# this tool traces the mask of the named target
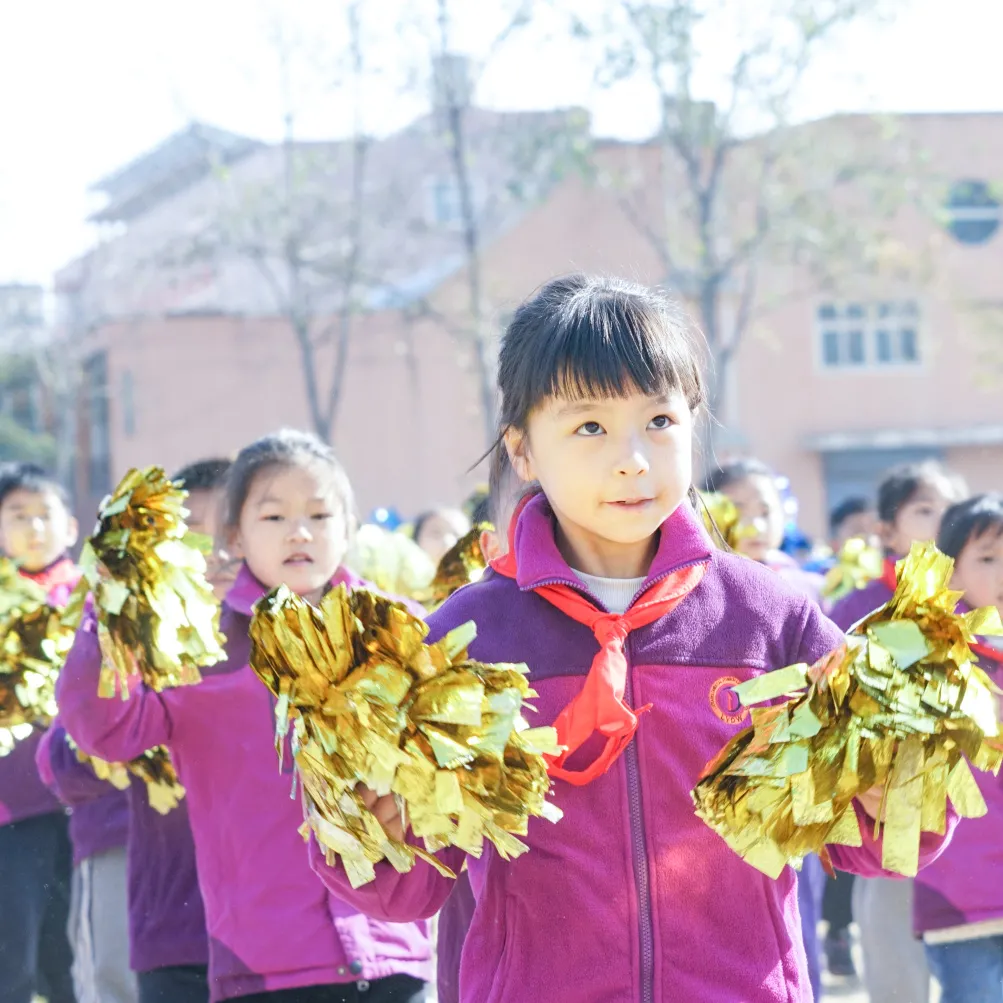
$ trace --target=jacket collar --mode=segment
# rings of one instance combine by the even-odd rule
[[[524,500],[514,515],[510,530],[510,552],[495,565],[497,571],[515,579],[521,590],[531,590],[548,583],[567,583],[580,588],[581,584],[560,553],[555,537],[555,516],[544,494],[537,493]],[[658,547],[647,576],[646,586],[684,565],[709,561],[713,549],[702,523],[685,500],[661,525]]]
[[[225,599],[225,604],[236,613],[249,617],[253,615],[253,606],[262,598],[271,591],[256,578],[245,563],[243,563],[230,590]],[[340,567],[328,586],[332,588],[343,583],[350,589],[357,587],[362,584],[362,580],[346,569]]]

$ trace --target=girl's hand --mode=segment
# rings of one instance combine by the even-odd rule
[[[403,842],[405,835],[405,826],[398,805],[397,797],[392,794],[380,796],[367,787],[360,784],[357,789],[365,805],[374,815],[390,838]]]
[[[879,814],[881,813],[882,801],[884,797],[884,788],[881,786],[875,786],[868,791],[860,795],[856,799],[867,815],[873,819],[878,820]]]

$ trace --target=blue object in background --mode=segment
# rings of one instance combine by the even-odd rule
[[[368,517],[367,522],[378,526],[389,531],[394,531],[402,525],[402,518],[395,508],[378,507],[373,510]]]

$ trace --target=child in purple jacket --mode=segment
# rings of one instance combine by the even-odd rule
[[[941,1003],[1003,1003],[1003,777],[976,772],[975,777],[987,805],[987,814],[962,826],[943,855],[915,879],[914,928],[923,939],[930,967],[941,988]],[[938,539],[939,548],[957,561],[952,587],[964,593],[963,604],[969,608],[995,606],[1003,615],[1003,496],[986,493],[953,506],[945,515]],[[1003,685],[1003,637],[984,638],[976,648],[981,664],[998,685]]]
[[[890,600],[896,586],[896,563],[917,542],[935,541],[945,510],[966,493],[963,483],[938,463],[929,461],[895,467],[886,473],[878,488],[879,531],[886,554],[882,576],[838,602],[829,614],[843,631]],[[863,978],[871,1003],[899,1003],[903,998],[926,1003],[929,991],[929,973],[924,953],[912,934],[913,881],[867,877],[853,882],[853,914],[861,933]]]
[[[44,993],[50,1003],[76,1003],[71,974],[72,955],[67,933],[72,859],[66,811],[40,777],[35,758],[44,733],[40,727],[33,734],[17,742],[10,754],[0,758],[0,999],[0,1003],[29,1003],[35,993]],[[0,548],[18,564],[21,574],[41,587],[54,606],[64,606],[80,575],[66,552],[75,542],[77,530],[64,489],[43,470],[27,463],[8,467],[0,478]]]
[[[129,789],[130,824],[129,833],[129,940],[131,964],[138,977],[140,1003],[209,1003],[208,944],[204,906],[199,887],[194,843],[186,798],[164,816],[151,807],[144,782],[134,778]],[[189,493],[185,501],[189,529],[217,541],[226,480],[232,461],[216,457],[189,464],[171,477]],[[209,559],[207,578],[222,601],[235,577],[223,554],[215,547]]]
[[[691,505],[694,422],[705,400],[697,352],[676,312],[655,293],[623,281],[573,276],[550,282],[517,310],[501,344],[499,364],[502,416],[498,462],[511,462],[520,478],[540,489],[522,503],[510,529],[510,551],[477,583],[460,590],[429,619],[431,640],[470,620],[478,626],[471,656],[488,662],[526,662],[536,692],[528,717],[537,725],[554,723],[568,750],[550,764],[555,802],[565,815],[558,824],[531,819],[526,854],[506,862],[489,845],[478,860],[452,846],[439,857],[456,872],[466,860],[476,906],[462,954],[459,996],[464,1003],[546,1000],[550,1003],[653,1003],[664,1000],[770,1003],[811,1000],[792,869],[773,881],[744,862],[694,814],[690,792],[706,762],[750,720],[733,687],[769,669],[817,659],[840,644],[843,636],[810,601],[761,564],[714,549]],[[453,883],[422,861],[404,875],[382,861],[375,880],[353,891],[342,866],[329,866],[315,840],[310,859],[327,886],[377,918],[402,921],[432,915],[446,899]],[[856,805],[863,845],[829,847],[837,866],[879,874],[881,849],[870,818],[881,792],[872,791]],[[379,819],[396,836],[404,835],[395,800],[362,792]],[[945,837],[923,836],[923,862],[940,850]]]
[[[255,602],[281,583],[315,603],[335,583],[358,584],[341,566],[355,514],[350,485],[333,452],[312,435],[286,431],[262,438],[241,451],[228,475],[226,527],[244,562],[222,608],[221,629],[227,639],[227,662],[205,672],[201,684],[156,692],[136,683],[126,700],[97,697],[101,658],[93,616],[84,621],[57,687],[61,718],[84,750],[108,760],[125,761],[156,745],[167,745],[186,794],[209,936],[209,980],[212,1000],[285,1001],[292,1003],[414,1003],[422,998],[431,955],[425,924],[375,921],[326,890],[311,871],[298,830],[303,815],[298,801],[292,798],[292,757],[287,749],[281,772],[274,749],[274,701],[249,667],[249,624]]]
[[[736,551],[770,568],[779,574],[793,587],[800,590],[813,601],[818,602],[823,580],[820,575],[804,571],[795,560],[781,550],[786,519],[775,473],[758,459],[741,459],[725,463],[711,474],[706,483],[706,490],[727,495],[734,504],[747,531],[738,542]],[[817,930],[821,917],[825,875],[819,857],[810,853],[804,860],[798,879],[798,902],[810,983],[816,999],[821,996],[821,969]]]

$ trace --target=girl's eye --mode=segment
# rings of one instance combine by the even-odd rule
[[[282,520],[282,516],[278,514],[269,514],[263,516],[262,519],[264,521],[277,522]]]
[[[331,513],[324,512],[322,513],[316,513],[311,516],[312,519],[318,521],[327,520],[333,517]]]
[[[591,437],[603,434],[603,427],[597,422],[593,421],[589,421],[580,426],[576,431],[576,434]]]
[[[662,414],[657,416],[651,420],[650,425],[653,429],[661,430],[669,428],[673,423],[671,418],[667,415]]]

